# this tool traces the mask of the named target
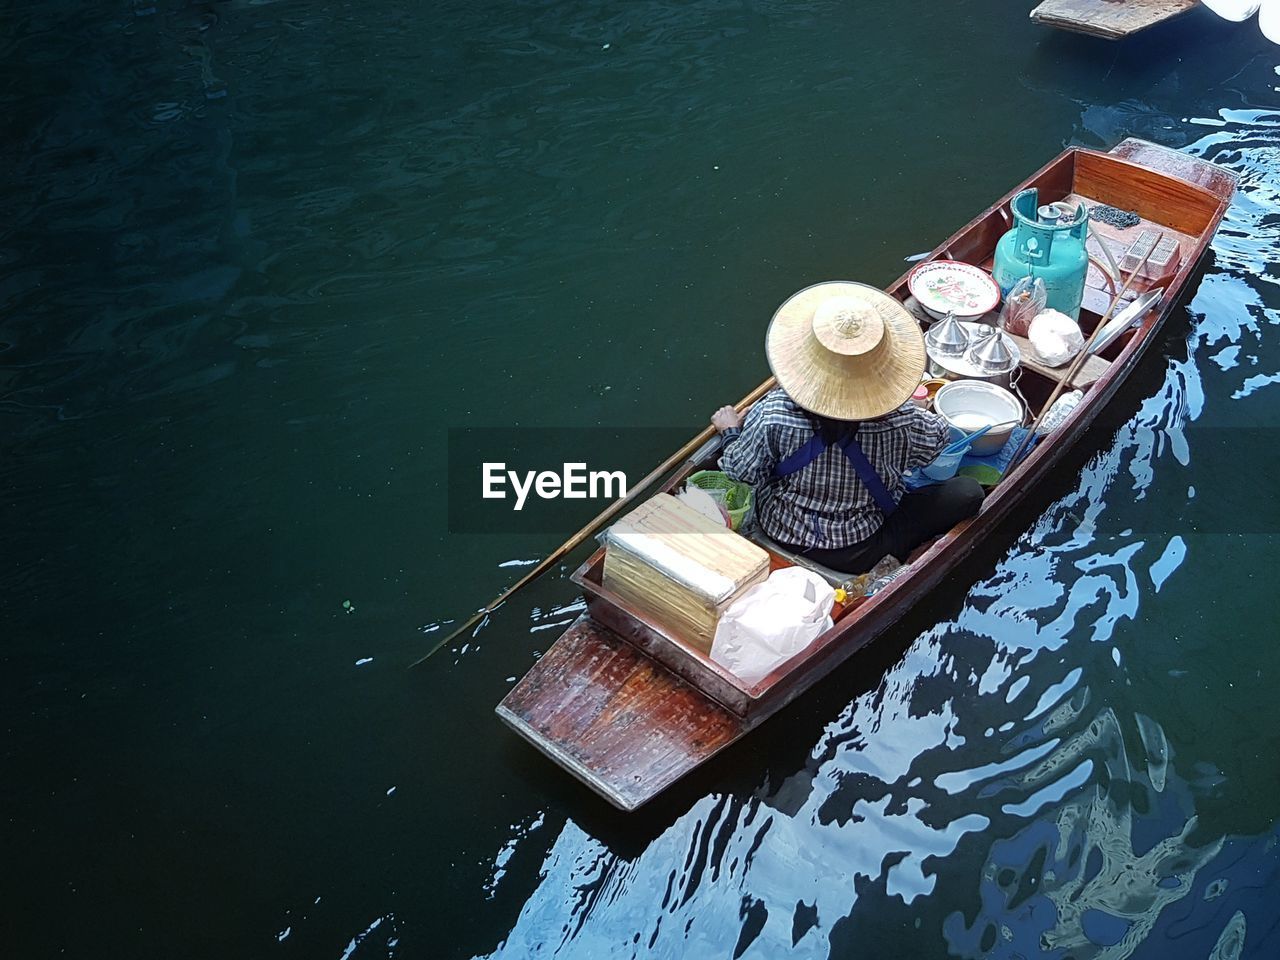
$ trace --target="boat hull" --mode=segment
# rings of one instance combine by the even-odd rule
[[[1038,485],[1095,420],[1148,349],[1203,262],[1236,184],[1233,175],[1202,160],[1142,141],[1128,139],[1108,154],[1074,148],[1050,163],[937,248],[931,256],[987,264],[1006,223],[1008,199],[1030,185],[1136,210],[1148,226],[1171,230],[1186,254],[1159,308],[1150,311],[1089,388],[1084,399],[1048,441],[1037,445],[985,500],[979,516],[955,527],[912,562],[910,569],[757,684],[747,686],[611,594],[601,582],[602,551],[597,551],[573,576],[586,595],[589,609],[522,679],[497,708],[499,716],[519,734],[622,810],[635,810],[797,698],[926,599]],[[888,289],[911,307],[905,274]],[[663,485],[669,491],[700,465],[690,463]]]

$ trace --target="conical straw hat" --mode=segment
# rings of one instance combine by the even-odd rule
[[[916,320],[896,299],[876,288],[856,282],[835,281],[816,284],[794,294],[777,311],[767,332],[766,349],[769,364],[779,384],[798,405],[816,414],[840,420],[864,420],[886,415],[907,401],[919,385],[927,362],[923,338]]]

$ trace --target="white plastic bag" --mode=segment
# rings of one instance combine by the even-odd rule
[[[1026,337],[1032,319],[1045,309],[1047,293],[1043,278],[1024,277],[1016,283],[1005,298],[999,319],[999,328],[1018,336]]]
[[[788,567],[773,572],[765,581],[750,588],[729,607],[719,621],[711,649],[711,658],[748,683],[756,683],[777,666],[805,648],[814,639],[833,625],[830,615],[834,599],[834,589],[821,576],[800,567]]]
[[[1084,346],[1085,340],[1078,323],[1070,317],[1056,310],[1049,309],[1037,315],[1030,325],[1028,337],[1041,361],[1051,367],[1061,366],[1077,355]]]

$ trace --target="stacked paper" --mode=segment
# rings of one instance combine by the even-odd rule
[[[709,652],[718,621],[726,608],[747,588],[765,579],[769,572],[769,556],[762,548],[666,494],[658,494],[612,526],[606,533],[603,585],[678,638],[705,653]]]

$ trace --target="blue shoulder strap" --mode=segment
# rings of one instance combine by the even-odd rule
[[[774,472],[775,479],[780,479],[802,469],[819,458],[828,446],[828,442],[817,432],[804,444],[782,461],[775,465]]]
[[[827,448],[827,442],[822,438],[822,434],[815,434],[809,438],[808,443],[801,444],[792,455],[773,467],[773,479],[778,480],[804,469],[820,457]]]
[[[842,449],[853,468],[883,514],[886,518],[893,513],[897,505],[878,473],[868,459],[857,440],[856,433],[851,433],[843,443]]]
[[[855,431],[839,445],[855,472],[884,516],[888,517],[896,508],[896,504],[880,476],[867,458],[857,440]],[[775,466],[774,477],[780,479],[801,470],[819,458],[829,445],[820,433],[816,432],[807,442]]]

